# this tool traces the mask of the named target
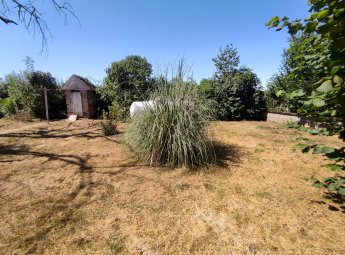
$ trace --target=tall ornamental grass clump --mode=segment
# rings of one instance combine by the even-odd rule
[[[174,78],[169,82],[164,78],[158,79],[157,89],[151,96],[153,103],[153,107],[147,107],[142,111],[135,114],[131,121],[125,136],[126,143],[132,151],[142,160],[152,165],[165,165],[171,167],[175,167],[184,166],[192,168],[210,163],[215,160],[215,152],[212,142],[209,140],[206,129],[211,118],[211,112],[208,101],[200,95],[196,86],[192,81],[184,81],[180,71],[178,76]]]

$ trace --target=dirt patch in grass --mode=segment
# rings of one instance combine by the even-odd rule
[[[195,172],[182,169],[170,170],[162,168],[145,166],[130,156],[122,142],[123,133],[110,137],[101,137],[98,121],[81,120],[74,123],[59,121],[48,124],[35,122],[13,127],[6,122],[0,132],[0,254],[343,254],[345,237],[345,215],[340,207],[338,211],[330,210],[332,203],[325,198],[323,191],[312,187],[310,179],[314,176],[318,177],[329,176],[330,170],[321,167],[325,162],[321,156],[307,155],[291,150],[297,136],[312,137],[307,134],[285,129],[276,124],[261,122],[212,122],[211,131],[215,139],[222,143],[223,149],[220,163]],[[313,137],[313,139],[328,145],[342,146],[336,137]],[[126,125],[120,125],[120,131],[125,132]]]

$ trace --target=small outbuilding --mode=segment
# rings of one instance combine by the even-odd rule
[[[96,118],[97,108],[96,101],[96,97],[95,86],[87,79],[77,75],[73,74],[66,82],[62,88],[66,98],[67,112],[68,116],[74,114],[79,117],[88,118]]]

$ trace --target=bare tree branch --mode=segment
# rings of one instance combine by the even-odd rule
[[[14,21],[6,18],[2,16],[0,16],[0,20],[7,24],[13,23],[17,25],[19,24]]]
[[[35,0],[0,0],[0,21],[8,25],[12,23],[18,25],[20,22],[28,31],[33,31],[34,37],[36,33],[40,34],[41,38],[41,53],[47,53],[48,45],[48,40],[52,38],[52,35],[46,22],[44,18],[44,13],[38,9]],[[72,7],[68,2],[61,0],[49,0],[48,2],[53,5],[57,13],[64,16],[64,22],[66,25],[68,16],[72,16],[80,24],[79,20],[75,14]]]

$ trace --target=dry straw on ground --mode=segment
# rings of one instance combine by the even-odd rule
[[[310,136],[294,130],[287,130],[276,124],[260,122],[216,122],[210,125],[215,137],[225,145],[222,164],[196,172],[189,172],[183,169],[170,170],[148,167],[137,162],[130,157],[122,143],[123,133],[110,137],[101,137],[98,123],[82,119],[72,124],[64,121],[54,122],[50,124],[34,122],[18,125],[0,119],[0,254],[321,254],[344,254],[345,216],[343,209],[324,198],[323,190],[312,188],[310,178],[328,176],[329,170],[319,166],[325,163],[320,156],[302,154],[291,150],[297,136]],[[336,137],[312,137],[328,145],[342,146]],[[127,126],[119,125],[120,132],[124,132]]]

